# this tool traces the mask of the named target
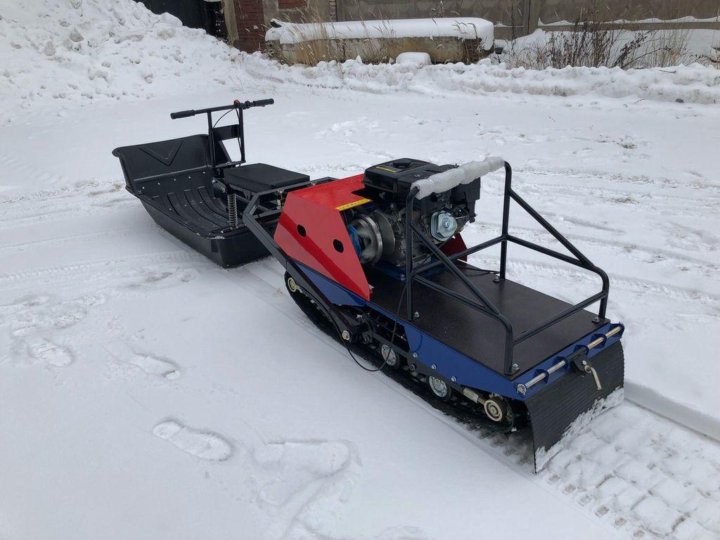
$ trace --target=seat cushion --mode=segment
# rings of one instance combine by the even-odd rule
[[[225,183],[234,189],[249,191],[255,193],[277,189],[285,188],[296,184],[309,181],[309,176],[292,171],[261,163],[245,165],[229,169],[226,169],[224,175]]]

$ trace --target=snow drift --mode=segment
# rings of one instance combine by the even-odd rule
[[[504,64],[485,59],[476,64],[452,64],[424,66],[403,63],[373,65],[363,63],[361,59],[349,60],[343,63],[323,62],[314,67],[296,66],[285,66],[257,54],[241,56],[240,62],[245,72],[261,79],[270,78],[274,81],[308,86],[338,89],[343,88],[375,93],[408,92],[436,95],[458,94],[479,95],[503,93],[557,96],[566,97],[587,95],[615,98],[628,98],[657,101],[709,104],[720,103],[720,70],[696,64],[663,69],[624,70],[617,68],[596,68],[570,67],[559,69],[530,70],[523,68],[510,68]]]
[[[41,2],[5,2],[0,5],[0,92],[0,122],[22,115],[22,111],[56,109],[70,103],[92,104],[98,101],[144,99],[160,95],[173,95],[194,90],[221,88],[233,83],[232,61],[241,55],[238,51],[207,35],[204,31],[183,27],[178,19],[167,14],[155,15],[139,3],[127,0],[109,2],[101,0],[45,0]]]

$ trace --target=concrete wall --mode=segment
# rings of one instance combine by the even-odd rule
[[[383,63],[396,58],[401,53],[409,51],[427,53],[433,63],[459,62],[472,63],[489,54],[482,46],[482,41],[478,39],[468,40],[460,40],[456,38],[386,38],[382,39],[366,39],[316,40],[283,45],[278,42],[269,43],[268,50],[271,56],[287,64],[315,65],[319,62],[333,60],[341,62],[360,56],[365,63]]]
[[[572,22],[585,19],[592,10],[592,6],[600,6],[597,10],[599,19],[607,21],[620,19],[637,20],[650,18],[671,19],[690,16],[700,19],[720,17],[720,0],[222,0],[230,43],[244,50],[253,51],[264,47],[264,33],[272,18],[293,22],[384,19],[455,16],[472,16],[481,17],[500,24],[495,33],[496,38],[507,39],[534,31],[540,23],[549,24],[563,20]],[[720,29],[720,22],[679,25],[689,28],[703,28]]]
[[[528,0],[445,0],[441,1],[433,0],[337,0],[338,12],[338,20],[354,20],[440,17],[465,16],[480,17],[510,27],[516,27],[519,31],[527,26],[527,19],[528,15],[527,6]]]
[[[705,19],[720,16],[720,2],[716,0],[604,0],[600,2],[596,0],[540,0],[539,16],[543,23],[548,23],[565,20],[572,21],[582,17],[583,12],[587,13],[593,10],[593,4],[597,5],[597,10],[605,20],[616,20],[620,19],[639,20],[651,18],[668,19],[674,19],[687,16],[693,16],[699,19]]]
[[[504,26],[496,29],[496,38],[506,38],[531,32],[538,27],[540,21],[545,24],[561,21],[575,21],[584,19],[595,8],[601,20],[608,21],[621,19],[638,20],[650,18],[670,19],[691,16],[701,20],[720,16],[720,0],[441,0],[337,0],[338,20],[349,20],[458,16],[472,16],[481,17]],[[702,23],[686,26],[720,29],[720,21],[713,23]]]

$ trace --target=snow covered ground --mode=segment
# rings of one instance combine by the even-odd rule
[[[0,172],[0,433],[0,538],[379,538],[385,540],[527,535],[542,538],[720,538],[720,403],[715,384],[720,380],[719,179],[720,113],[705,96],[720,96],[718,72],[698,67],[626,75],[602,70],[563,70],[536,75],[504,70],[514,88],[488,90],[498,67],[326,66],[313,69],[280,67],[260,57],[241,55],[128,2],[45,0],[55,13],[47,19],[0,2]],[[353,174],[374,163],[408,155],[441,163],[464,162],[499,153],[515,166],[516,188],[611,276],[610,316],[626,323],[627,402],[602,416],[556,456],[539,476],[532,475],[528,444],[450,419],[382,374],[362,373],[339,346],[305,320],[283,290],[281,269],[269,259],[233,271],[218,268],[158,228],[125,189],[113,147],[203,131],[202,119],[169,121],[169,111],[274,96],[277,105],[247,113],[248,157],[320,176]],[[599,285],[577,271],[518,249],[511,250],[510,277],[568,299],[578,299]],[[485,177],[478,221],[468,232],[472,239],[490,236],[499,226],[500,175]],[[113,39],[77,50],[63,40],[76,27],[85,36],[116,32],[116,11],[137,34],[119,52]],[[662,96],[640,81],[612,99],[604,84],[650,76],[662,79]],[[533,92],[533,77],[574,81],[575,93]],[[530,240],[544,239],[538,228],[516,210],[512,229]],[[108,61],[108,80],[91,79],[88,64]],[[168,26],[175,32],[162,40],[150,30]],[[182,53],[182,62],[162,58],[169,49]],[[483,265],[498,260],[492,252],[477,259]],[[57,61],[43,53],[52,40]]]

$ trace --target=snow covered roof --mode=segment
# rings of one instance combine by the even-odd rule
[[[491,49],[494,38],[494,24],[484,19],[471,17],[458,17],[454,18],[438,18],[352,21],[304,24],[286,23],[273,19],[273,27],[266,32],[265,41],[278,41],[282,44],[293,44],[313,40],[324,39],[407,38],[420,37],[431,38],[452,37],[460,39],[480,39],[487,50]]]

